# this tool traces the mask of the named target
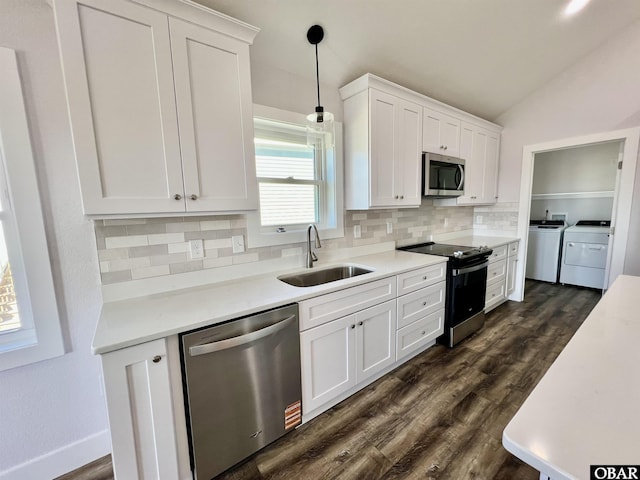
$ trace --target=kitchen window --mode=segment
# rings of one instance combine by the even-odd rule
[[[64,349],[54,289],[35,168],[15,53],[12,49],[0,47],[0,139],[0,371],[64,354]]]
[[[254,136],[260,207],[259,212],[249,214],[247,218],[249,247],[255,247],[296,243],[305,241],[306,229],[312,222],[319,227],[321,239],[343,237],[342,200],[342,179],[341,164],[338,152],[341,152],[341,124],[337,123],[335,139],[329,139],[320,134],[307,133],[304,115],[272,108],[254,105]]]

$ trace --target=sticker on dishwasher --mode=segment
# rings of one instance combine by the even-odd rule
[[[297,425],[301,422],[301,402],[298,400],[285,408],[284,417],[285,431]]]

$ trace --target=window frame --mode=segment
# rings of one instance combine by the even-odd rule
[[[332,147],[323,150],[321,164],[316,163],[316,168],[320,168],[323,181],[323,191],[318,192],[317,214],[320,220],[317,224],[321,239],[340,238],[344,236],[343,201],[342,150],[342,126],[341,122],[335,122],[335,136]],[[272,227],[265,227],[261,226],[260,210],[247,213],[247,232],[249,248],[283,245],[305,242],[308,224],[288,226],[286,232],[278,232]],[[254,104],[254,117],[302,126],[306,125],[306,115],[270,107]]]
[[[3,217],[9,253],[21,320],[22,328],[2,334],[2,342],[0,350],[0,371],[55,357],[65,353],[46,235],[24,100],[15,50],[0,46],[0,169],[0,173],[2,202],[7,207]]]

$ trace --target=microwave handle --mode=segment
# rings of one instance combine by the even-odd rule
[[[459,183],[457,187],[457,190],[463,190],[464,184],[464,179],[465,175],[464,172],[464,168],[462,165],[458,165],[458,167],[460,171],[461,178]]]

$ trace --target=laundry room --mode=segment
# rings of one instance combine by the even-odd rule
[[[619,141],[609,142],[542,152],[535,155],[530,213],[529,244],[526,266],[526,278],[554,283],[563,283],[601,289],[606,288],[604,283],[605,273],[610,259],[611,223],[616,205],[616,193],[618,178],[618,164],[624,144]]]

